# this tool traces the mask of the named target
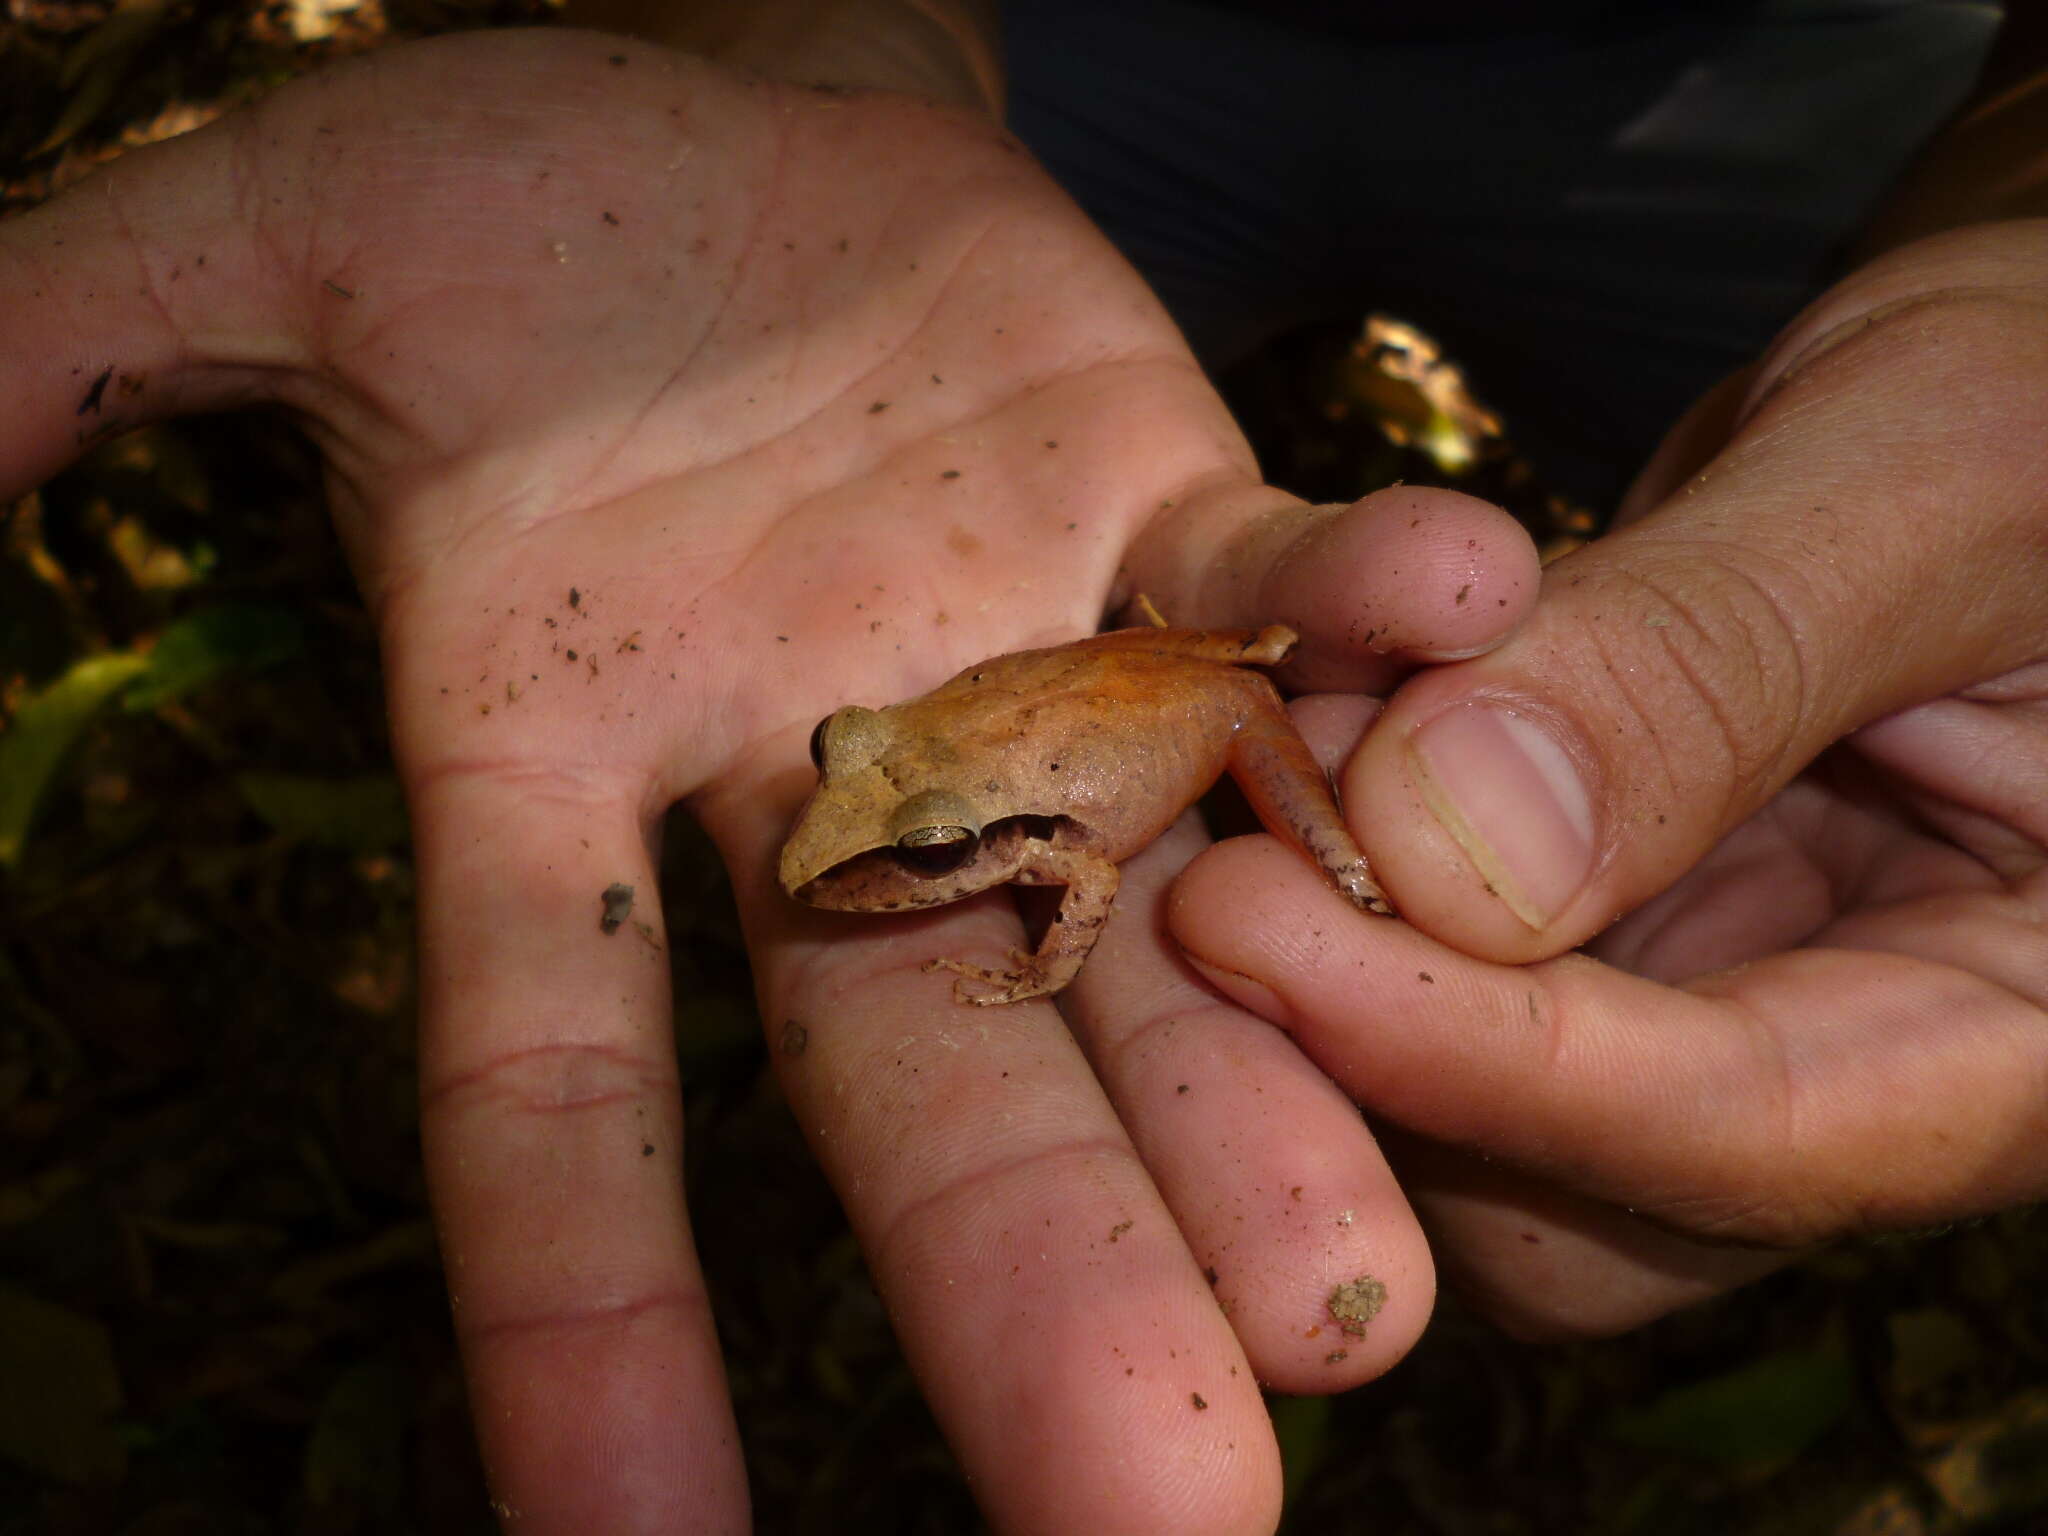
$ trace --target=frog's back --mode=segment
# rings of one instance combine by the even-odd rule
[[[909,738],[928,744],[919,772],[968,792],[991,816],[1026,815],[1068,818],[1111,858],[1121,858],[1150,841],[1221,776],[1235,730],[1250,711],[1277,706],[1265,677],[1234,665],[1152,650],[1064,647],[1002,656],[968,669],[929,694],[900,706]]]

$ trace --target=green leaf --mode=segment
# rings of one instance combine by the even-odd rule
[[[0,739],[0,868],[17,863],[30,825],[48,783],[79,734],[108,699],[139,677],[148,668],[148,659],[127,652],[86,658],[72,665],[61,677],[22,704],[9,730]]]
[[[73,1484],[118,1480],[125,1469],[125,1449],[115,1417],[123,1397],[107,1329],[93,1318],[25,1293],[0,1289],[0,1455],[53,1479]]]
[[[223,673],[259,669],[290,659],[304,649],[304,621],[287,609],[251,606],[220,606],[195,611],[165,628],[147,655],[147,672],[125,696],[122,705],[131,712],[143,712],[175,700]]]
[[[402,794],[396,780],[383,775],[341,779],[269,773],[247,773],[236,776],[236,785],[252,810],[275,831],[302,842],[359,853],[374,853],[401,846],[407,841],[408,827]]]
[[[1846,1352],[1833,1340],[1815,1349],[1771,1354],[1728,1373],[1673,1390],[1641,1410],[1614,1421],[1609,1432],[1627,1444],[1730,1464],[1771,1462],[1792,1459],[1845,1416],[1853,1402],[1854,1378]]]
[[[301,652],[304,642],[304,622],[288,609],[252,606],[221,606],[200,610],[168,626],[147,653],[123,652],[84,658],[23,704],[0,743],[0,869],[17,864],[37,807],[65,755],[94,715],[118,694],[126,710],[136,713],[166,704],[224,673],[274,665]]]

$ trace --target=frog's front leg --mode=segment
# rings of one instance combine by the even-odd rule
[[[1312,858],[1336,888],[1362,910],[1389,915],[1393,910],[1344,822],[1327,775],[1293,725],[1281,702],[1266,689],[1269,699],[1242,724],[1232,743],[1228,769],[1262,823]]]
[[[1031,853],[1012,878],[1018,884],[1064,885],[1065,894],[1035,954],[1014,952],[1015,970],[995,970],[948,958],[933,959],[924,966],[926,972],[944,970],[958,973],[954,994],[959,1001],[983,1006],[1013,1002],[1057,992],[1077,975],[1106,922],[1119,884],[1119,870],[1112,862],[1089,850],[1046,846]],[[978,982],[996,990],[979,993],[972,984]]]

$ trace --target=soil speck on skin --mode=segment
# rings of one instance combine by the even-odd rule
[[[1332,1292],[1327,1303],[1330,1316],[1338,1323],[1345,1334],[1362,1338],[1371,1320],[1384,1308],[1388,1294],[1385,1284],[1372,1276],[1362,1276],[1337,1286]]]
[[[782,1054],[792,1059],[804,1055],[808,1045],[808,1028],[800,1022],[792,1019],[785,1022],[780,1037],[779,1047]]]
[[[614,935],[630,915],[634,901],[635,889],[631,884],[615,883],[606,888],[601,895],[603,908],[600,920],[601,931],[607,936]]]
[[[1209,1405],[1200,1393],[1194,1391],[1190,1396],[1190,1400],[1194,1408],[1198,1411],[1205,1411]]]
[[[110,365],[95,378],[77,409],[76,414],[81,416],[100,411],[105,388],[113,375],[115,369]]]

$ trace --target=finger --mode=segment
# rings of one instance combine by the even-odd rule
[[[243,116],[125,155],[79,187],[0,227],[0,312],[7,314],[7,345],[0,349],[0,393],[10,404],[0,415],[0,500],[24,492],[95,444],[136,425],[185,412],[228,407],[276,395],[307,360],[277,268],[258,259],[250,210],[240,204],[231,158]]]
[[[2014,881],[2040,869],[2048,855],[2048,667],[2028,678],[2008,677],[2000,687],[1976,691],[1996,698],[1941,699],[1881,720],[1855,734],[1857,753],[1889,768],[1915,787],[1915,811],[2004,878]]]
[[[1165,893],[1174,875],[1207,842],[1192,814],[1125,866],[1112,921],[1060,1004],[1263,1384],[1290,1394],[1339,1391],[1384,1373],[1411,1348],[1430,1315],[1435,1285],[1428,1251],[1406,1201],[1357,1110],[1277,1030],[1225,1001],[1194,976],[1163,930]]]
[[[1182,876],[1169,916],[1175,938],[1227,994],[1281,1023],[1303,1050],[1364,1106],[1422,1135],[1483,1154],[1691,1235],[1785,1247],[1851,1232],[1948,1221],[2034,1199],[2048,1186],[2048,944],[2025,892],[1921,897],[1897,902],[1889,928],[1866,915],[1838,949],[1801,950],[1669,988],[1574,955],[1518,969],[1463,957],[1408,927],[1351,914],[1304,863],[1267,839],[1244,839],[1212,849]]]
[[[422,889],[422,1136],[457,1328],[494,1498],[523,1531],[664,1530],[745,1531],[747,1490],[706,1294],[683,1206],[680,1117],[664,937],[652,863],[627,785],[578,788],[567,782],[455,766],[411,781]],[[607,888],[632,886],[632,911],[609,935],[601,924]]]
[[[1461,949],[1511,961],[1560,952],[1662,888],[1774,795],[1826,746],[1870,721],[2035,660],[2048,633],[2048,545],[2038,536],[2048,465],[2035,450],[2048,425],[2048,257],[2029,288],[1955,292],[1843,322],[1783,365],[1725,452],[1649,518],[1550,567],[1539,610],[1507,644],[1479,660],[1422,674],[1405,687],[1349,766],[1343,784],[1351,818],[1399,910]]]
[[[732,870],[778,1071],[793,1108],[846,1206],[906,1353],[995,1526],[1025,1532],[1269,1529],[1279,1513],[1278,1455],[1253,1373],[1182,1237],[1057,1012],[1044,1000],[979,1009],[956,1001],[949,976],[924,972],[932,958],[998,961],[1021,937],[1011,903],[998,892],[920,916],[815,913],[798,907],[773,884],[774,856],[804,774],[785,766],[777,779],[707,792],[700,807]]]
[[[1391,1162],[1422,1221],[1446,1285],[1496,1325],[1518,1338],[1553,1341],[1600,1337],[1622,1333],[1760,1278],[1798,1258],[1797,1252],[1696,1240],[1478,1155],[1391,1129],[1384,1137]]]
[[[1428,1236],[1428,1250],[1443,1281],[1497,1325],[1519,1337],[1544,1340],[1595,1337],[1627,1330],[1755,1279],[1790,1261],[1786,1253],[1697,1242],[1598,1201],[1577,1196],[1488,1159],[1383,1125],[1380,1136],[1405,1198]],[[1334,774],[1354,749],[1381,705],[1358,695],[1324,694],[1292,699],[1289,711],[1319,760]],[[1255,1363],[1263,1360],[1258,1342],[1246,1339]],[[1147,1165],[1159,1171],[1161,1157],[1147,1149]],[[1120,1111],[1131,1124],[1134,1111],[1118,1096]],[[1173,1199],[1186,1229],[1186,1208]]]
[[[1301,632],[1302,644],[1286,676],[1299,690],[1374,690],[1400,671],[1388,659],[1439,660],[1478,654],[1499,643],[1529,611],[1537,592],[1537,558],[1528,534],[1501,509],[1461,493],[1398,485],[1346,506],[1311,507],[1272,489],[1218,483],[1182,498],[1154,520],[1134,549],[1128,567],[1134,589],[1148,592],[1172,621],[1234,626],[1284,622]]]

